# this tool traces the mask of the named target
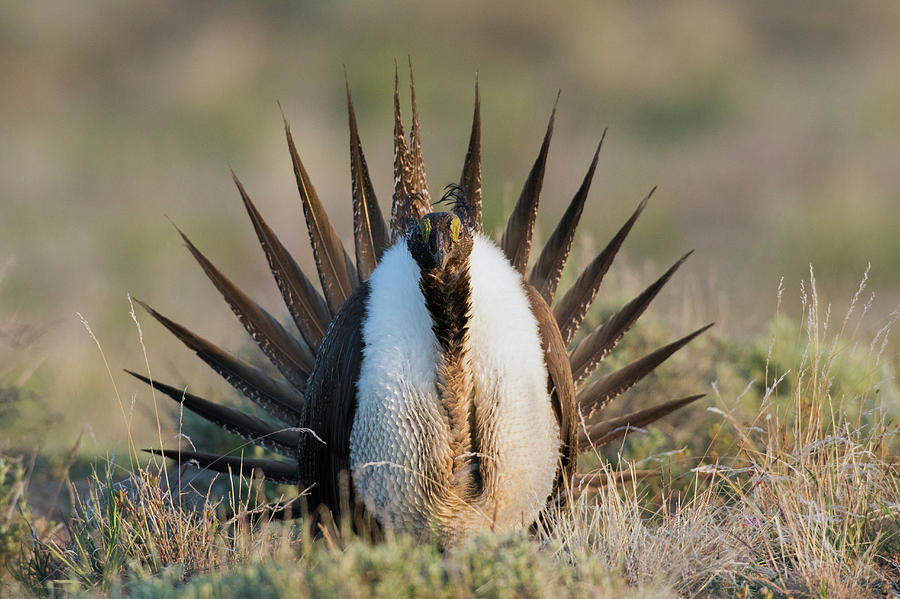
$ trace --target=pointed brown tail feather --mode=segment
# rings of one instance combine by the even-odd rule
[[[271,378],[262,371],[229,354],[222,349],[162,315],[146,304],[135,298],[136,302],[194,352],[215,371],[250,400],[256,403],[274,417],[292,425],[298,424],[303,400],[302,394],[288,384]]]
[[[300,434],[295,430],[281,428],[227,406],[220,405],[172,386],[156,381],[130,370],[124,371],[183,405],[193,412],[228,431],[264,448],[284,456],[296,458]]]
[[[534,225],[536,220],[549,146],[553,131],[556,110],[559,98],[558,93],[547,127],[538,156],[531,169],[519,198],[508,220],[506,228],[500,240],[500,246],[515,269],[524,275],[527,265],[531,247]]]
[[[331,315],[323,297],[299,267],[293,258],[259,213],[237,176],[232,171],[232,176],[255,230],[281,294],[290,313],[303,338],[313,351],[317,349],[331,319]]]
[[[576,401],[582,414],[589,420],[611,400],[638,382],[674,353],[702,333],[709,329],[714,324],[710,324],[676,341],[664,346],[597,380],[589,385],[577,395]]]
[[[431,211],[430,196],[424,184],[424,165],[416,163],[421,160],[421,144],[418,138],[419,134],[417,112],[414,104],[413,127],[413,143],[419,146],[418,153],[412,152],[408,146],[402,122],[400,109],[398,68],[395,63],[394,106],[394,185],[391,219],[391,242],[395,241],[404,235],[412,223]],[[416,174],[421,172],[421,178]]]
[[[475,89],[475,104],[468,147],[459,184],[463,191],[464,204],[455,206],[455,211],[470,229],[478,233],[483,232],[482,195],[481,129],[480,112],[480,99],[478,81],[476,76]]]
[[[204,452],[150,448],[141,450],[147,453],[171,459],[180,465],[193,464],[200,468],[204,468],[229,475],[242,475],[248,477],[255,472],[262,474],[266,481],[281,484],[299,485],[299,474],[296,462],[289,462],[275,459],[259,458],[247,458],[242,456],[222,455]]]
[[[570,354],[570,363],[576,388],[591,375],[599,364],[621,340],[625,334],[643,313],[659,292],[677,270],[692,253],[692,250],[683,256],[658,279],[606,321],[602,326],[596,328],[578,344]]]
[[[413,186],[406,139],[401,116],[399,92],[399,79],[398,68],[395,61],[394,98],[394,123],[393,140],[394,154],[393,158],[394,174],[394,191],[392,201],[392,208],[390,228],[392,242],[396,241],[405,231],[408,218],[406,202],[408,197],[413,193]]]
[[[635,428],[642,428],[669,414],[705,396],[705,394],[698,394],[687,397],[670,401],[656,406],[592,424],[586,424],[579,433],[579,447],[582,452],[587,452],[607,444],[625,435],[628,430]]]
[[[409,155],[411,160],[412,172],[412,176],[415,192],[422,196],[427,203],[430,204],[430,194],[428,189],[422,150],[421,137],[421,131],[417,107],[414,78],[411,57],[408,56],[408,61],[410,81],[410,89],[412,120],[410,134]]]
[[[284,127],[299,193],[301,198],[308,231],[323,291],[332,316],[348,298],[358,283],[358,277],[352,261],[343,246],[332,225],[301,161],[292,136],[289,124],[285,119]]]
[[[389,236],[373,187],[361,145],[349,85],[345,74],[350,140],[350,157],[353,204],[355,249],[357,269],[360,280],[368,279],[389,244]]]
[[[292,385],[302,393],[305,388],[307,376],[312,370],[315,359],[312,351],[306,343],[288,334],[274,318],[241,290],[212,264],[196,247],[184,233],[178,229],[188,249],[211,281],[223,296],[241,323],[266,356]]]
[[[554,313],[565,343],[568,344],[572,339],[596,296],[603,278],[625,239],[656,189],[655,186],[640,203],[635,211],[606,246],[585,269],[573,285],[554,308]]]
[[[567,259],[591,184],[606,133],[605,129],[586,175],[564,214],[557,226],[546,243],[529,277],[529,282],[544,298],[548,305],[552,305],[560,279],[563,270]]]

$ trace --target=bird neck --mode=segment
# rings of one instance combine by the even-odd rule
[[[468,331],[471,308],[471,287],[468,259],[448,269],[423,271],[420,280],[420,287],[433,321],[433,331],[441,349],[437,370],[437,386],[441,403],[447,415],[451,439],[450,459],[447,470],[451,475],[450,484],[455,495],[468,500],[478,496],[482,490],[479,438],[475,414],[474,385],[467,357]]]
[[[433,322],[433,331],[444,354],[463,352],[467,335],[471,304],[471,289],[468,263],[466,262],[453,268],[422,270],[419,285]]]

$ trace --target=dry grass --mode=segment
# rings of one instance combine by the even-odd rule
[[[820,304],[812,270],[804,297],[805,349],[795,370],[782,373],[766,371],[765,393],[755,417],[741,421],[737,416],[742,398],[718,398],[719,407],[708,408],[728,423],[740,440],[730,456],[696,466],[687,492],[663,497],[655,511],[647,514],[645,493],[633,475],[623,489],[614,483],[622,474],[604,466],[595,475],[602,484],[596,497],[582,498],[568,512],[559,515],[556,526],[546,537],[563,551],[587,550],[635,583],[662,579],[689,594],[720,592],[733,593],[743,588],[767,589],[780,595],[844,597],[875,595],[890,588],[900,593],[900,485],[898,424],[886,412],[897,399],[882,363],[890,329],[899,314],[895,311],[869,344],[859,344],[851,332],[868,308],[859,301],[865,286],[864,279],[837,331],[830,331],[830,305]],[[870,371],[861,373],[872,382],[861,396],[832,397],[836,364],[851,359]],[[774,338],[768,352],[778,352],[778,340]],[[789,396],[779,397],[781,386],[791,389]]]
[[[345,533],[312,541],[302,526],[268,522],[250,524],[263,497],[259,482],[243,480],[226,488],[225,499],[208,492],[209,483],[191,490],[175,471],[167,474],[160,464],[142,465],[135,453],[126,483],[116,483],[111,460],[85,498],[72,497],[77,510],[61,535],[36,536],[12,569],[19,583],[13,592],[102,592],[112,596],[241,596],[251,590],[261,596],[543,596],[556,594],[586,596],[801,596],[834,597],[883,596],[900,588],[900,473],[897,468],[900,433],[892,415],[897,397],[885,347],[898,312],[893,312],[872,340],[861,342],[858,327],[872,302],[862,302],[865,279],[841,323],[833,324],[830,306],[820,301],[812,272],[804,287],[803,338],[770,340],[762,396],[748,413],[749,394],[721,392],[701,423],[712,431],[711,447],[718,436],[736,439],[727,453],[712,451],[675,480],[664,480],[660,490],[639,480],[642,464],[624,457],[616,468],[602,464],[594,474],[592,488],[550,519],[552,526],[531,537],[519,535],[481,539],[448,553],[398,537],[376,546]],[[836,384],[850,363],[859,379],[852,385]],[[785,372],[783,351],[797,359]],[[860,393],[835,395],[834,389],[862,389]]]

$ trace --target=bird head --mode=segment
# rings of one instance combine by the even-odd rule
[[[464,224],[458,215],[452,212],[436,212],[424,215],[408,231],[408,245],[411,253],[423,272],[454,270],[466,261],[471,251],[473,242],[472,232]]]

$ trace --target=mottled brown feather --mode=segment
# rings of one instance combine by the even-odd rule
[[[430,206],[431,202],[428,188],[422,149],[421,136],[421,131],[417,107],[414,78],[411,57],[408,58],[410,81],[410,88],[412,119],[410,134],[409,153],[412,170],[412,177],[415,193],[421,195],[425,202]]]
[[[699,394],[666,402],[662,404],[621,416],[592,424],[585,425],[579,432],[579,446],[583,452],[598,448],[624,436],[632,428],[642,428],[679,409],[705,396],[705,394]]]
[[[603,134],[593,157],[586,175],[564,214],[545,245],[529,276],[529,281],[542,296],[548,305],[552,305],[555,297],[556,291],[574,239],[576,231],[591,184],[598,160],[600,151],[606,134],[605,129]]]
[[[533,233],[543,181],[550,141],[552,136],[556,110],[559,97],[558,93],[538,155],[530,171],[518,200],[509,218],[499,245],[515,269],[524,275],[528,262],[532,241]]]
[[[307,375],[312,371],[315,359],[312,351],[303,340],[290,336],[274,318],[241,290],[212,264],[196,247],[184,233],[178,229],[188,249],[200,265],[206,275],[220,292],[246,330],[267,357],[290,383],[302,393],[305,388]]]
[[[427,190],[421,187],[424,182],[424,169],[423,165],[421,181],[416,174],[416,157],[410,149],[406,139],[401,117],[399,91],[399,74],[395,63],[394,103],[394,188],[391,217],[391,239],[393,243],[403,237],[410,226],[420,218],[431,211],[431,202]],[[417,118],[414,118],[414,133],[418,134]],[[421,161],[421,146],[417,157]]]
[[[595,298],[604,277],[621,246],[639,216],[656,189],[655,186],[640,203],[635,211],[602,251],[591,262],[584,270],[573,285],[554,308],[554,314],[559,325],[563,340],[567,344],[571,341]]]
[[[205,452],[149,448],[141,451],[175,460],[179,465],[194,465],[199,468],[205,468],[218,472],[231,475],[241,475],[246,477],[261,475],[266,481],[281,484],[299,485],[300,483],[296,462],[291,462],[267,458],[254,458],[232,455],[221,455]]]
[[[578,420],[574,386],[565,345],[561,337],[552,312],[540,293],[529,284],[523,282],[524,287],[537,323],[548,374],[548,384],[552,405],[559,425],[561,444],[560,467],[554,485],[553,496],[566,497],[559,491],[569,486],[577,464],[578,447],[577,424]]]
[[[289,124],[285,119],[284,124],[287,141],[312,247],[324,294],[331,312],[335,313],[351,294],[356,285],[358,278],[351,259],[347,254],[329,219],[301,160],[293,139]]]
[[[127,369],[126,372],[164,394],[205,419],[236,435],[264,448],[288,457],[296,457],[300,435],[299,431],[274,425],[235,409],[224,406],[189,393],[182,389],[156,381]]]
[[[455,207],[457,213],[470,230],[480,233],[483,231],[482,212],[482,175],[481,140],[480,98],[477,78],[476,77],[475,90],[475,103],[468,147],[459,184],[463,191],[462,204]]]
[[[229,354],[217,346],[164,316],[140,300],[134,299],[137,303],[195,353],[215,371],[245,396],[273,416],[293,426],[298,420],[303,399],[302,395],[288,384],[270,377],[259,369]]]
[[[350,91],[349,83],[345,81],[346,87],[349,126],[350,132],[350,155],[354,224],[354,235],[357,270],[360,280],[367,280],[390,242],[387,228],[377,201],[362,148]]]
[[[578,409],[588,421],[592,420],[595,414],[604,407],[614,398],[631,387],[648,374],[674,353],[713,325],[710,324],[676,341],[664,346],[593,382],[580,392],[576,398]]]
[[[692,252],[688,252],[671,267],[658,279],[613,315],[601,326],[597,327],[581,340],[570,354],[570,361],[576,388],[591,375],[602,360],[611,352],[646,309],[663,287]]]
[[[305,274],[260,214],[236,175],[232,172],[233,178],[267,259],[271,271],[289,311],[304,340],[313,350],[317,348],[324,334],[331,316],[324,298]]]

